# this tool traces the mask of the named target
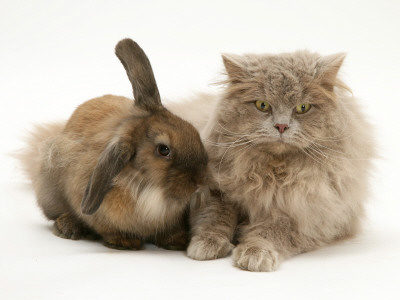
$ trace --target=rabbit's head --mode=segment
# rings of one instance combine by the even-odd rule
[[[192,125],[171,113],[162,105],[159,93],[150,63],[146,55],[136,42],[126,39],[119,42],[116,47],[116,54],[124,66],[133,88],[134,99],[132,112],[129,117],[121,121],[115,132],[114,136],[102,153],[93,172],[86,189],[82,203],[82,211],[87,214],[93,214],[99,207],[108,191],[116,181],[123,182],[128,185],[138,193],[143,192],[150,187],[157,188],[163,197],[172,201],[189,201],[190,196],[200,186],[204,184],[208,158],[198,132]]]

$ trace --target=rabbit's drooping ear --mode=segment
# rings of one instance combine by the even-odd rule
[[[116,46],[115,53],[123,65],[127,73],[129,79],[132,85],[134,97],[137,105],[142,108],[150,112],[161,109],[162,106],[158,89],[154,76],[151,65],[146,55],[137,43],[130,39],[121,40]]]
[[[110,189],[112,185],[113,178],[119,173],[134,155],[134,151],[133,146],[128,146],[127,143],[118,142],[112,143],[103,151],[89,181],[81,204],[82,212],[89,215],[95,213],[101,204],[105,196]]]

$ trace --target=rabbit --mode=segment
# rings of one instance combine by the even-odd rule
[[[107,95],[87,101],[78,107],[66,123],[37,127],[30,140],[30,148],[26,151],[23,161],[26,170],[32,181],[38,203],[44,214],[50,220],[54,220],[53,231],[57,236],[70,239],[101,238],[105,246],[118,249],[142,249],[147,241],[163,248],[185,250],[187,243],[187,236],[185,232],[185,217],[188,213],[190,199],[205,183],[205,179],[208,157],[197,130],[190,124],[168,111],[162,104],[152,68],[146,55],[137,43],[130,39],[123,39],[116,45],[115,52],[125,69],[133,89],[134,101],[124,97]]]

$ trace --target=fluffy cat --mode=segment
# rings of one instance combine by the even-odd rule
[[[278,55],[222,55],[227,74],[226,89],[221,97],[202,97],[188,105],[171,105],[171,109],[197,126],[206,145],[210,160],[210,196],[192,206],[192,238],[186,254],[193,259],[206,260],[227,256],[231,250],[235,266],[250,271],[275,271],[283,259],[353,236],[357,231],[364,212],[363,205],[367,197],[368,177],[374,150],[370,127],[349,90],[336,76],[346,55],[342,54],[323,56],[305,51]]]

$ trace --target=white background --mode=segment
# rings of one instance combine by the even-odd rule
[[[400,2],[395,0],[341,1],[171,1],[34,1],[0,0],[0,7],[0,221],[0,299],[7,299],[266,299],[400,299],[400,216],[399,181],[400,159],[399,127],[400,100],[399,96],[400,64]],[[45,220],[35,203],[35,198],[27,180],[22,176],[18,164],[8,154],[23,146],[22,138],[33,124],[68,118],[76,106],[88,99],[108,93],[131,96],[131,87],[122,66],[114,55],[115,43],[126,36],[137,41],[147,53],[152,63],[162,97],[175,100],[190,96],[192,92],[203,91],[218,92],[218,88],[210,84],[221,79],[222,64],[220,53],[276,53],[306,48],[324,54],[348,52],[341,75],[353,91],[374,125],[374,135],[378,141],[381,158],[376,161],[376,170],[371,181],[372,194],[369,200],[365,229],[358,238],[284,261],[276,273],[252,273],[239,270],[232,266],[231,258],[202,262],[190,260],[183,252],[171,252],[152,247],[140,252],[111,250],[96,242],[63,240],[51,234],[51,222]]]

